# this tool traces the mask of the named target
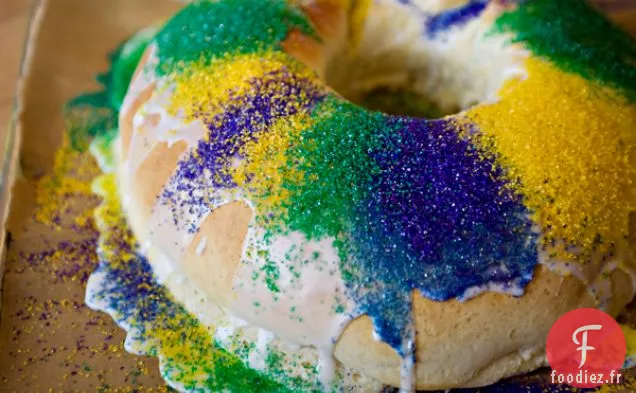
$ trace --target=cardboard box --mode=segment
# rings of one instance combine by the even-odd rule
[[[105,71],[108,66],[107,54],[125,38],[142,27],[168,16],[180,6],[178,2],[167,0],[53,0],[36,2],[33,9],[25,58],[18,87],[18,100],[13,126],[7,136],[1,176],[4,192],[16,178],[12,193],[3,194],[0,219],[10,210],[5,244],[4,277],[0,323],[0,392],[43,392],[152,391],[168,391],[159,374],[156,360],[127,354],[123,349],[124,334],[107,315],[88,309],[84,304],[85,279],[95,267],[97,262],[88,232],[73,228],[67,217],[75,215],[71,213],[94,206],[97,200],[80,195],[67,195],[58,207],[71,210],[63,212],[43,212],[37,198],[48,198],[46,187],[53,169],[56,152],[61,145],[65,127],[61,110],[66,101],[79,94],[97,88],[96,73]],[[61,217],[60,225],[52,225],[48,221]]]
[[[78,183],[88,184],[94,173],[77,168],[61,168],[55,153],[62,144],[65,127],[61,109],[66,101],[83,92],[97,88],[94,74],[107,70],[107,54],[123,39],[140,28],[169,15],[181,5],[174,0],[40,0],[34,5],[18,90],[18,99],[13,123],[2,142],[0,219],[4,223],[8,214],[7,231],[0,231],[0,244],[4,244],[4,283],[0,321],[0,392],[49,392],[168,391],[159,375],[157,360],[128,354],[123,351],[124,334],[107,315],[88,309],[84,304],[85,280],[97,264],[94,247],[95,232],[90,223],[71,219],[96,206],[98,198],[72,192],[72,187],[62,196],[49,192],[54,187],[65,187],[56,183],[55,170],[75,171]],[[599,4],[617,20],[636,34],[636,5],[635,1],[599,0]],[[61,198],[55,203],[43,210],[41,198]],[[517,381],[537,381],[544,377],[538,374]],[[623,317],[636,322],[635,312]]]

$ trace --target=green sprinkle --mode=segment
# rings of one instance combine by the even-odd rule
[[[290,229],[303,232],[310,238],[319,239],[325,236],[337,237],[339,234],[347,232],[346,221],[341,217],[351,217],[356,215],[352,209],[368,197],[368,189],[357,185],[368,184],[379,169],[374,160],[370,159],[368,152],[382,143],[381,139],[383,134],[377,131],[387,128],[386,117],[380,113],[371,113],[360,107],[330,96],[316,107],[312,116],[318,116],[325,113],[330,114],[316,120],[316,124],[308,128],[293,141],[288,155],[290,162],[288,166],[303,174],[304,184],[286,184],[287,190],[290,196],[281,210],[288,216],[276,222],[286,222]],[[298,164],[293,161],[296,156],[305,158]]]
[[[112,108],[119,110],[122,104],[135,71],[149,43],[151,42],[158,30],[157,28],[151,28],[140,31],[122,45],[116,52],[111,72],[112,76],[104,82],[109,83],[110,99],[110,104]]]
[[[631,100],[636,99],[636,41],[602,16],[584,1],[578,0],[535,0],[522,2],[518,8],[503,15],[496,22],[493,32],[513,34],[512,41],[524,43],[533,53],[550,61],[565,71],[578,74],[587,79],[593,80],[622,92]]]
[[[85,151],[94,137],[101,137],[100,145],[107,148],[118,133],[118,117],[120,108],[135,70],[146,47],[155,31],[151,29],[143,30],[131,37],[110,54],[110,71],[97,75],[97,80],[102,87],[99,91],[83,94],[73,99],[66,104],[65,111],[65,116],[72,147],[79,151]]]
[[[169,21],[157,36],[156,40],[160,50],[158,54],[160,60],[157,71],[161,76],[176,71],[183,71],[189,63],[199,61],[208,62],[228,53],[246,54],[274,48],[278,49],[278,44],[287,37],[290,30],[295,29],[309,35],[316,36],[308,19],[299,9],[282,0],[241,0],[203,1],[199,0],[186,7]],[[241,23],[236,23],[238,17]]]
[[[277,263],[268,258],[265,263],[261,270],[265,275],[265,282],[269,290],[274,293],[279,293],[280,291],[277,283],[280,277],[280,271]]]

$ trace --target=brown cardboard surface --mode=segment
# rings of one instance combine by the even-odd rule
[[[8,227],[9,235],[2,299],[2,313],[0,317],[0,392],[56,392],[135,391],[143,386],[143,391],[166,390],[159,374],[156,360],[129,355],[123,351],[123,333],[108,316],[88,309],[84,304],[84,283],[78,279],[95,268],[96,259],[90,258],[69,276],[51,274],[65,268],[65,259],[36,257],[28,267],[22,254],[51,249],[49,245],[65,239],[75,239],[84,235],[68,229],[66,223],[56,230],[32,220],[35,209],[35,189],[38,179],[51,170],[55,152],[61,143],[64,130],[61,108],[67,100],[85,91],[96,88],[95,73],[107,69],[106,54],[128,35],[140,28],[172,13],[179,5],[172,1],[150,0],[52,0],[41,4],[40,27],[30,43],[33,49],[28,75],[24,79],[22,126],[22,144],[20,154],[21,177],[16,181]],[[69,202],[78,207],[97,201],[79,196]]]
[[[0,128],[8,124],[13,105],[15,85],[18,75],[19,60],[23,50],[22,46],[25,40],[25,34],[27,29],[28,17],[28,12],[31,1],[27,0],[13,0],[9,1],[0,2],[0,37],[4,37],[0,41],[0,58],[3,60],[0,64]]]
[[[91,243],[86,243],[87,255],[82,263],[72,265],[73,271],[69,272],[68,260],[48,254],[36,254],[40,250],[48,250],[60,241],[89,238],[91,229],[86,229],[87,233],[70,229],[70,222],[64,219],[56,229],[36,221],[36,187],[42,176],[51,172],[57,148],[61,145],[64,129],[61,108],[67,100],[83,92],[97,88],[93,75],[107,68],[106,53],[132,32],[169,14],[179,6],[176,2],[168,0],[49,0],[41,3],[35,22],[40,24],[30,41],[31,54],[21,93],[23,112],[20,118],[22,141],[19,163],[22,171],[14,187],[9,221],[0,325],[0,392],[37,392],[162,391],[166,389],[159,375],[156,360],[127,354],[123,350],[124,334],[108,316],[88,309],[84,304],[84,277],[95,268],[96,258],[90,254]],[[624,6],[630,1],[598,1],[614,11],[615,18],[636,33],[636,0],[629,9]],[[77,195],[69,201],[73,211],[96,205],[98,199]]]
[[[0,56],[3,60],[0,64],[0,126],[7,124],[7,128],[0,128],[0,151],[2,151],[2,169],[0,173],[0,244],[4,246],[5,227],[11,199],[11,193],[17,161],[17,156],[20,134],[17,120],[22,106],[19,102],[20,94],[15,94],[20,88],[14,89],[16,82],[22,80],[21,76],[25,74],[27,62],[20,62],[21,57],[26,56],[25,46],[29,19],[30,1],[24,0],[14,0],[9,3],[5,2],[0,4],[0,37],[6,37],[0,43]],[[0,264],[0,292],[2,287],[2,280],[4,253],[4,247]]]

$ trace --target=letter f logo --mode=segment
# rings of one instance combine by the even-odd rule
[[[605,379],[599,380],[598,376],[601,372],[606,376],[620,371],[625,362],[626,348],[625,336],[622,328],[612,316],[602,311],[592,308],[580,308],[568,312],[559,318],[551,328],[546,340],[546,357],[556,376],[556,382],[563,383],[579,388],[596,388],[605,383]],[[598,378],[592,383],[592,373]],[[568,375],[574,376],[572,383],[568,379]],[[559,381],[559,375],[563,381]]]
[[[595,348],[587,345],[588,339],[588,330],[601,330],[602,325],[585,325],[575,330],[572,336],[572,339],[575,344],[580,345],[577,349],[577,351],[581,351],[581,361],[579,367],[580,369],[585,364],[586,360],[587,350],[595,350]],[[582,332],[582,339],[580,343],[577,337],[578,334]]]

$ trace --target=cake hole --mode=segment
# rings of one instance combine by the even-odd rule
[[[418,10],[415,5],[398,2],[376,1],[365,20],[357,44],[345,39],[326,49],[328,54],[325,68],[321,75],[331,87],[348,100],[372,110],[380,111],[388,114],[435,119],[462,112],[474,106],[495,101],[506,81],[525,76],[523,64],[528,54],[521,47],[510,44],[505,36],[488,34],[490,26],[477,18],[472,19],[434,35],[427,34],[423,21],[426,10]]]
[[[407,89],[385,88],[377,88],[364,95],[357,104],[371,110],[377,111],[393,115],[433,119],[440,118],[459,111],[458,107],[453,110],[447,111],[442,110],[433,100],[421,95]]]

